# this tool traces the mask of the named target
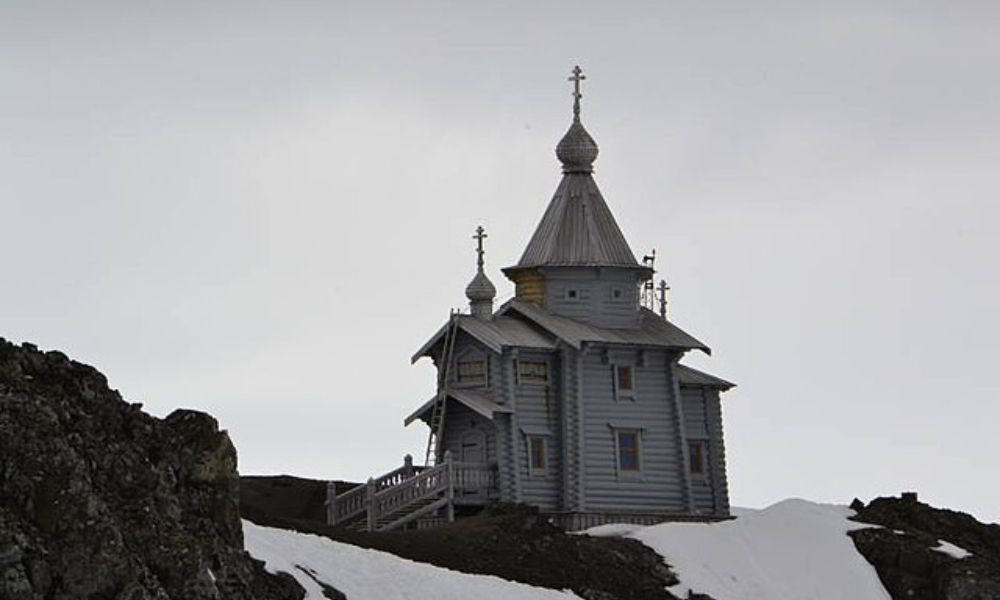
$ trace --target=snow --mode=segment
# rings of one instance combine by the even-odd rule
[[[704,593],[718,600],[891,600],[873,568],[857,551],[847,532],[872,526],[847,520],[855,513],[849,508],[794,499],[783,501],[764,509],[740,509],[733,520],[711,523],[668,523],[647,527],[623,524],[604,525],[581,532],[588,535],[629,537],[639,540],[659,553],[681,581],[669,590],[678,597],[686,597],[689,591]],[[570,592],[538,588],[489,576],[464,574],[333,541],[322,537],[263,527],[244,521],[246,548],[255,557],[265,561],[268,571],[290,573],[307,591],[307,599],[323,600],[321,581],[344,592],[351,600],[455,599],[498,600],[566,600],[579,598]],[[959,559],[970,555],[967,551],[943,540],[936,549]]]
[[[620,523],[612,523],[593,527],[582,531],[572,533],[597,537],[622,537],[633,533],[644,527],[639,525]]]
[[[319,580],[345,593],[350,600],[411,600],[431,598],[438,600],[569,600],[580,598],[569,592],[539,588],[490,576],[465,574],[400,558],[391,554],[340,543],[318,536],[260,526],[243,520],[245,547],[255,558],[264,561],[268,572],[286,572],[293,576],[307,592],[306,600],[325,600]]]
[[[854,512],[845,507],[819,504],[794,499],[783,501],[760,511],[743,511],[735,520],[713,523],[667,523],[639,529],[629,535],[659,552],[678,576],[680,583],[669,590],[677,596],[685,598],[689,590],[707,594],[718,600],[844,600],[892,600],[880,582],[874,569],[856,550],[847,532],[870,526],[847,520]]]
[[[972,553],[960,547],[943,540],[939,540],[939,545],[931,549],[943,553],[960,560],[972,555]]]

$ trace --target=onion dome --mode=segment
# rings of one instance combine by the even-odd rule
[[[466,288],[465,293],[470,302],[485,301],[492,301],[496,295],[496,288],[484,272],[479,270],[473,279]]]
[[[563,173],[591,173],[593,169],[593,163],[598,154],[598,146],[592,137],[586,130],[580,121],[577,114],[567,132],[559,142],[556,148],[556,154],[563,166]]]
[[[593,169],[593,163],[598,154],[598,146],[590,134],[586,131],[580,119],[580,100],[582,96],[580,89],[580,82],[586,78],[579,66],[575,66],[569,79],[574,83],[573,121],[569,129],[557,145],[556,150],[557,157],[562,163],[564,173],[591,173]]]
[[[492,318],[493,310],[493,301],[496,295],[496,288],[484,272],[484,257],[483,240],[487,237],[483,227],[479,226],[476,230],[476,235],[472,238],[477,240],[477,273],[467,287],[465,292],[470,304],[471,314],[479,319],[488,320]]]

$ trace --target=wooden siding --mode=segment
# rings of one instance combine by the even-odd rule
[[[579,354],[563,344],[559,352],[561,399],[561,408],[563,417],[561,421],[562,471],[562,510],[571,511],[582,510],[581,498],[582,440],[581,432],[582,424],[580,408],[580,389],[578,383],[578,364]]]
[[[545,298],[545,288],[543,276],[536,270],[532,269],[522,270],[512,274],[512,278],[515,284],[515,296],[519,299],[539,305],[543,305]]]
[[[684,419],[686,432],[688,439],[708,439],[706,410],[704,394],[701,388],[691,388],[685,386],[681,388],[681,395],[683,403]]]
[[[489,393],[495,387],[499,356],[488,348],[482,343],[464,331],[459,331],[452,354],[452,363],[449,369],[449,387],[476,388]],[[487,361],[487,379],[485,383],[459,382],[458,377],[458,362],[469,359],[481,359]],[[495,401],[502,402],[502,398],[497,397]],[[440,362],[435,356],[435,364]]]
[[[703,388],[682,386],[681,393],[684,415],[685,431],[688,442],[700,442],[705,444],[704,453],[705,472],[701,474],[691,474],[692,499],[697,513],[715,514],[715,500],[711,464],[712,453],[708,430],[705,395]]]
[[[582,387],[583,391],[585,504],[588,511],[654,512],[688,513],[685,485],[679,475],[686,469],[675,424],[681,418],[677,413],[679,403],[673,402],[666,351],[647,351],[640,367],[637,351],[593,348],[583,355]],[[640,429],[641,472],[638,476],[619,474],[615,446],[614,427]],[[614,363],[633,364],[634,399],[616,401],[613,389],[612,367]]]
[[[443,451],[451,451],[453,460],[462,461],[462,443],[468,433],[481,432],[485,437],[485,447],[484,451],[486,462],[491,464],[497,462],[497,429],[493,422],[472,410],[453,400],[449,400],[446,411],[445,431],[442,440]]]
[[[677,366],[683,354],[674,354],[670,356],[667,372],[670,380],[671,397],[675,408],[675,418],[674,422],[676,439],[679,447],[680,468],[678,476],[683,486],[686,508],[689,513],[694,513],[696,509],[693,491],[692,477],[689,468],[689,460],[686,430],[683,414],[683,403]]]
[[[707,425],[709,433],[709,464],[713,485],[715,514],[719,516],[729,516],[730,512],[726,466],[724,436],[722,420],[720,394],[718,389],[704,389],[706,403]]]
[[[516,443],[516,451],[522,501],[537,506],[544,511],[561,510],[563,460],[562,455],[562,411],[559,406],[560,387],[558,383],[559,375],[557,362],[551,354],[521,351],[517,357],[518,361],[543,362],[548,365],[548,379],[547,383],[533,382],[515,383],[518,429]],[[529,468],[527,435],[541,435],[545,438],[548,467],[543,473],[532,473]]]
[[[517,404],[515,380],[515,362],[517,355],[517,350],[505,350],[499,362],[501,367],[500,383],[502,387],[502,396],[513,411],[504,421],[505,426],[504,433],[505,449],[504,460],[501,466],[500,492],[501,498],[507,501],[518,502],[522,501],[519,442],[519,419],[517,413]]]
[[[665,522],[685,522],[708,523],[726,520],[729,516],[690,515],[674,513],[654,512],[637,512],[633,513],[616,511],[608,512],[585,512],[555,513],[549,515],[550,520],[560,527],[568,531],[578,531],[605,524],[618,524],[623,523],[647,526]]]
[[[456,402],[449,402],[442,447],[460,458],[462,438],[471,431],[484,431],[488,461],[497,463],[501,500],[527,502],[547,512],[611,512],[727,516],[729,512],[719,391],[699,385],[681,385],[672,370],[676,365],[676,355],[662,350],[593,345],[580,352],[563,343],[557,352],[507,348],[500,356],[463,331],[456,342],[454,360],[479,356],[487,361],[487,385],[471,384],[480,392],[513,409],[515,414],[497,414],[493,422]],[[640,429],[641,473],[637,476],[618,474],[614,427]],[[547,471],[541,474],[529,472],[527,435],[546,431]],[[516,361],[546,362],[549,370],[548,384],[517,383]],[[613,368],[619,364],[633,367],[634,398],[615,397]],[[688,462],[688,441],[705,440],[706,475],[691,475]],[[454,380],[450,386],[466,387]]]
[[[628,270],[590,268],[586,269],[561,269],[545,273],[545,308],[551,313],[601,327],[630,329],[639,327],[640,319],[636,273]],[[620,290],[623,296],[615,300],[613,293],[615,289]],[[576,291],[576,298],[569,297],[570,290]]]

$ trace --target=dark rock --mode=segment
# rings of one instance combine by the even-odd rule
[[[270,516],[277,516],[294,519],[300,519],[322,523],[326,523],[326,512],[327,482],[284,475],[276,476],[240,476],[240,506],[243,517],[255,522],[266,520]],[[337,493],[341,495],[359,484],[339,481],[336,484]]]
[[[855,520],[882,526],[850,532],[857,549],[875,568],[884,586],[895,600],[1000,600],[1000,525],[980,523],[968,514],[934,508],[919,502],[915,493],[906,493],[900,498],[879,498],[857,510]],[[947,541],[972,553],[969,557],[958,559],[933,549],[940,541]]]
[[[320,587],[325,598],[329,600],[347,600],[346,594],[338,590],[328,583],[320,579],[315,570],[299,565],[295,565],[295,568],[302,572],[316,583]]]
[[[140,405],[126,404],[100,373],[57,352],[41,353],[31,343],[17,347],[0,338],[0,599],[91,598],[122,600],[208,599],[301,599],[304,593],[289,575],[273,576],[244,551],[238,499],[239,489],[235,447],[211,416],[193,411],[177,411],[162,421],[142,412]]]

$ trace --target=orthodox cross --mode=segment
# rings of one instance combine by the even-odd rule
[[[580,113],[580,100],[582,97],[580,90],[580,82],[586,78],[586,76],[582,74],[582,70],[577,64],[572,71],[573,75],[567,79],[574,83],[574,90],[573,94],[574,100],[574,117],[578,120]]]
[[[482,226],[478,226],[476,230],[476,235],[472,236],[473,238],[477,240],[477,264],[479,271],[482,271],[484,266],[484,255],[483,240],[488,236]]]
[[[665,280],[661,280],[661,281],[658,287],[659,294],[660,312],[660,316],[666,321],[667,305],[667,291],[670,289]]]

